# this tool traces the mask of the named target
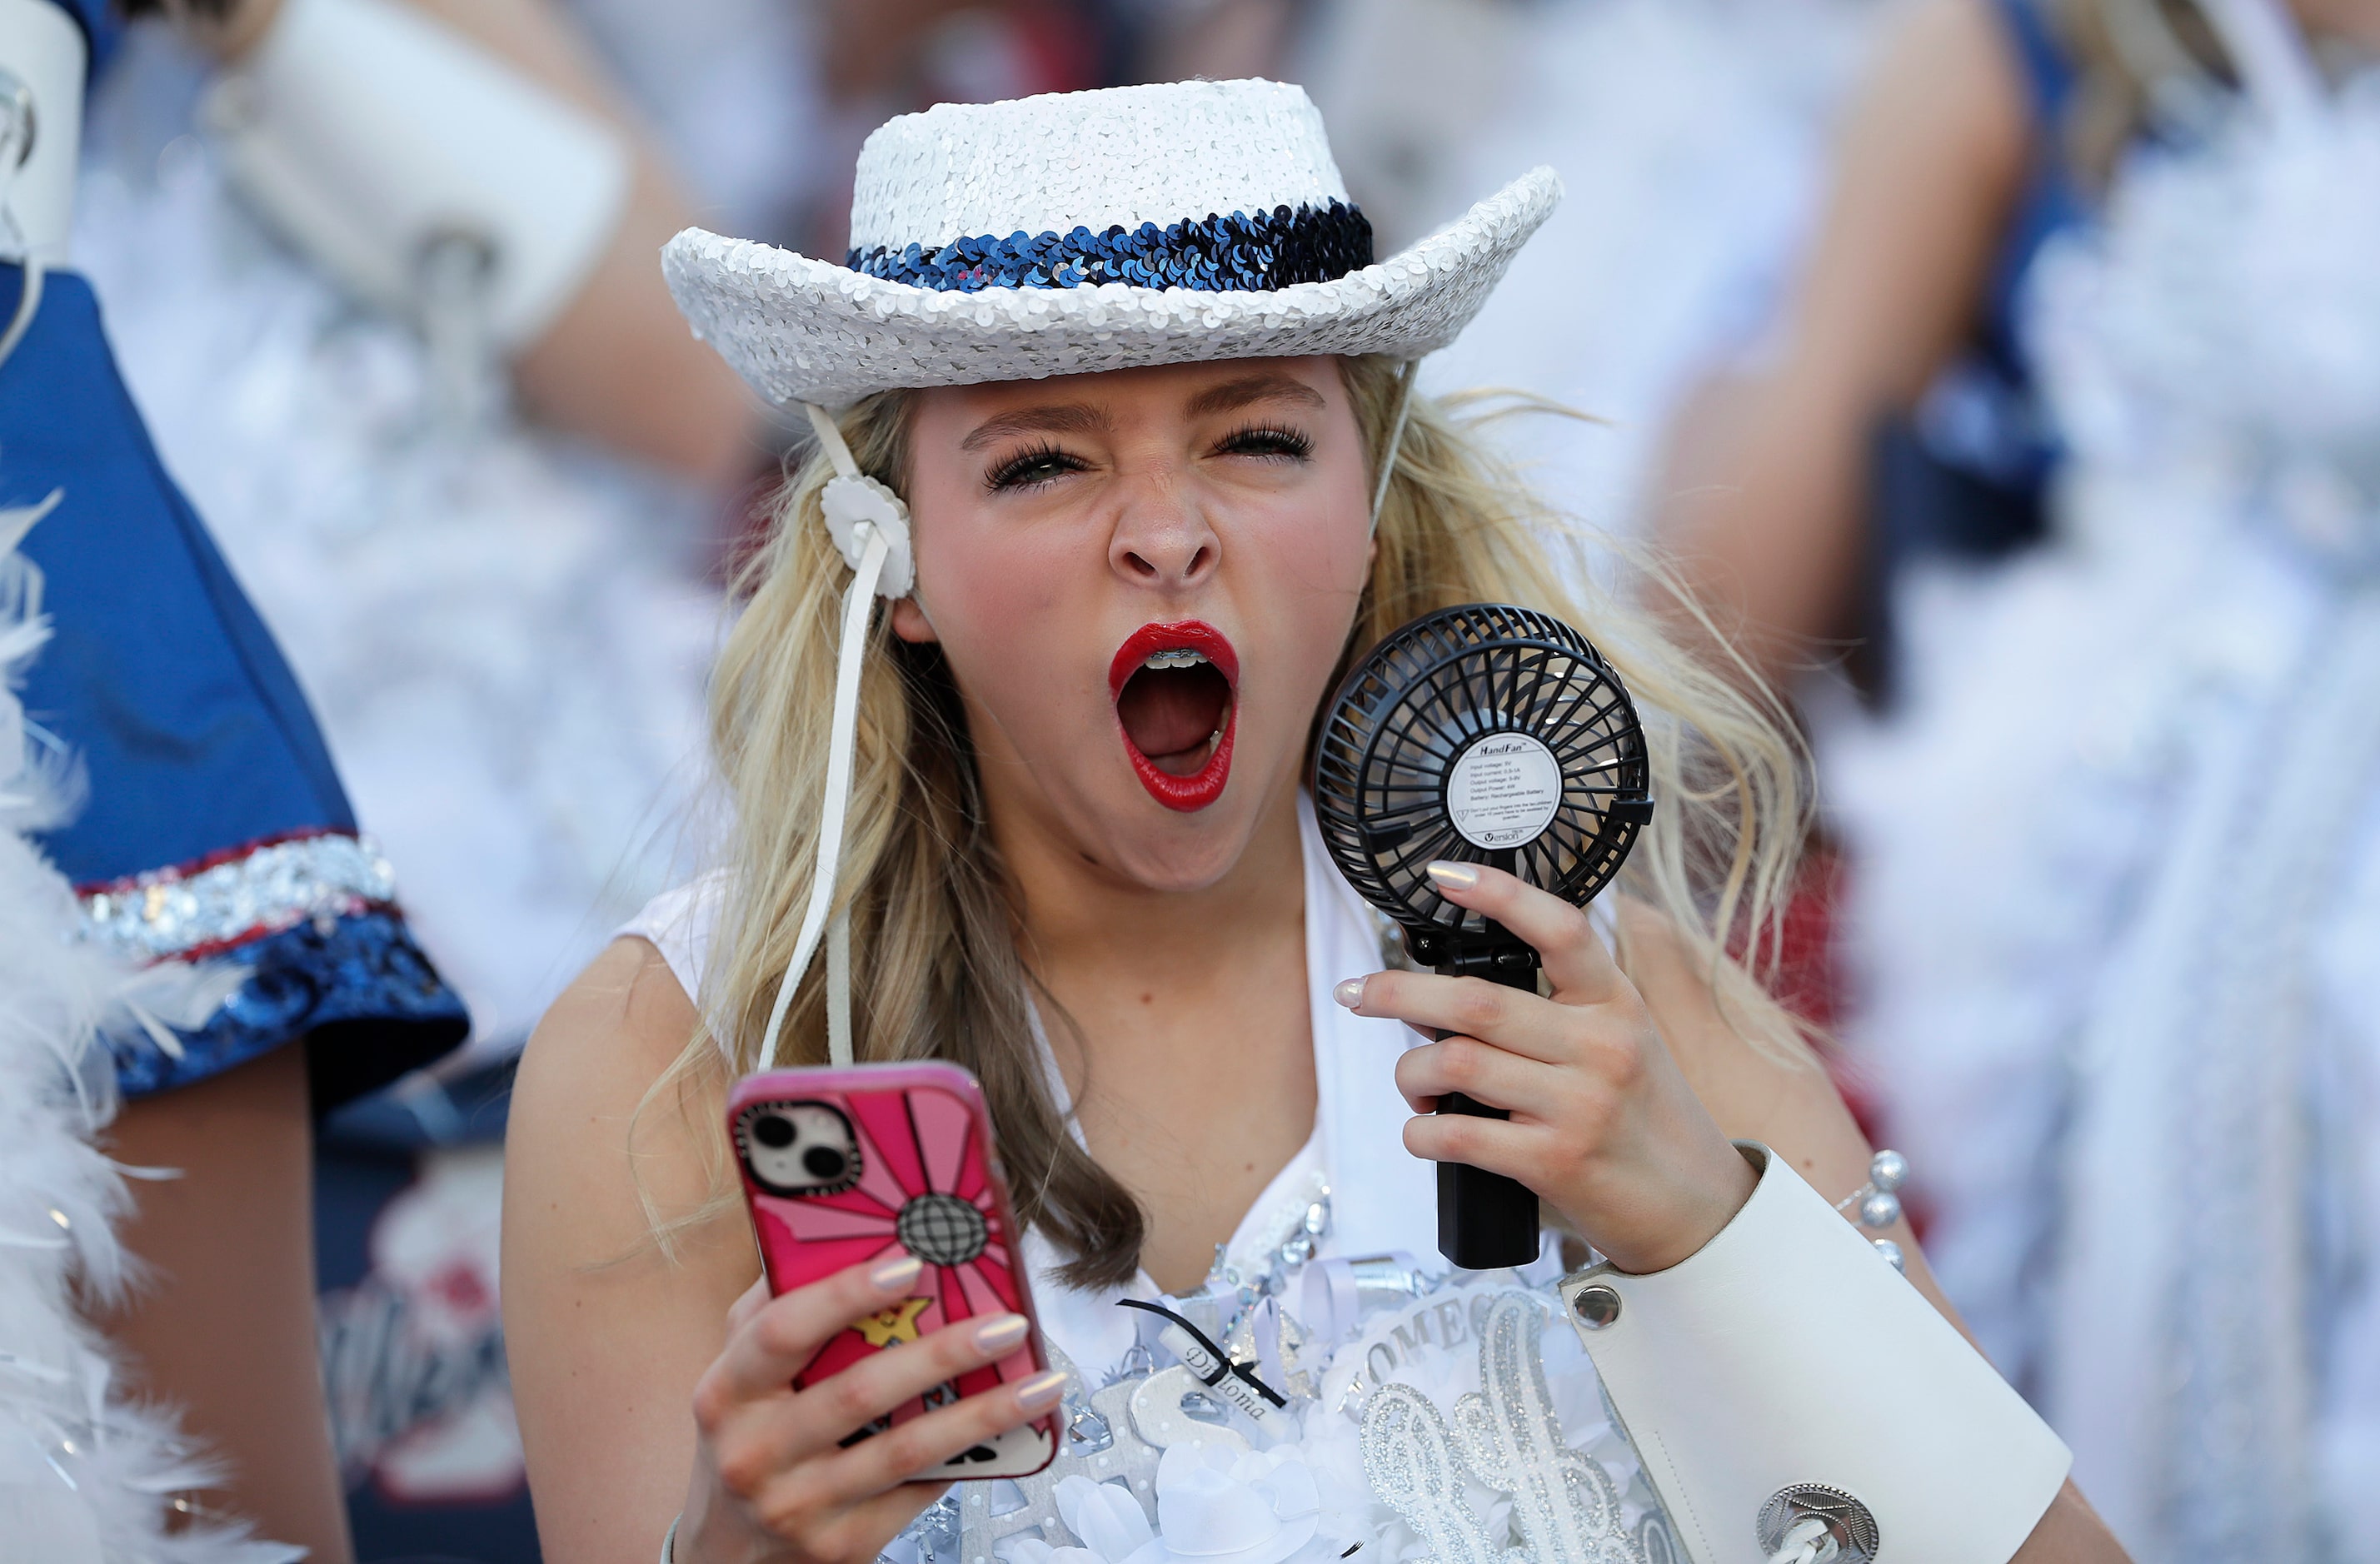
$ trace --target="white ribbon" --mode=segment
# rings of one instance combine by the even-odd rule
[[[1376,534],[1380,515],[1390,483],[1410,411],[1412,394],[1419,360],[1410,358],[1402,367],[1398,374],[1399,387],[1397,412],[1390,438],[1383,450],[1370,512],[1370,531]]]
[[[836,472],[820,491],[821,507],[829,533],[846,563],[856,573],[860,567],[868,530],[882,533],[890,549],[883,574],[875,589],[878,594],[894,600],[910,595],[915,579],[908,512],[904,501],[890,487],[860,471],[832,418],[819,405],[804,404],[814,429]]]
[[[812,889],[793,956],[775,998],[760,1051],[761,1068],[776,1068],[783,1025],[795,992],[824,933],[828,948],[829,1061],[839,1068],[853,1063],[849,910],[832,911],[855,755],[858,686],[867,634],[876,596],[905,597],[913,583],[905,505],[883,485],[861,474],[837,427],[821,406],[805,404],[810,421],[836,473],[821,497],[832,532],[856,574],[844,595],[826,781]]]

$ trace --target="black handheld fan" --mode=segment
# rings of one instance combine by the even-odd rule
[[[1330,709],[1318,742],[1311,792],[1324,839],[1340,870],[1364,897],[1402,927],[1410,955],[1439,971],[1535,989],[1538,953],[1500,926],[1441,899],[1425,869],[1435,859],[1488,864],[1582,906],[1612,881],[1654,809],[1642,723],[1617,673],[1575,628],[1541,612],[1508,605],[1470,603],[1415,619],[1384,639],[1351,673]],[[1538,1254],[1537,1199],[1519,1182],[1463,1164],[1439,1165],[1439,1250],[1457,1266],[1474,1269],[1526,1264]],[[1438,1110],[1503,1118],[1506,1112],[1450,1093]]]

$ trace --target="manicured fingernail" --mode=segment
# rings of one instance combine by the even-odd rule
[[[1338,983],[1331,992],[1335,1001],[1344,1007],[1354,1009],[1361,1004],[1365,992],[1366,978],[1350,978]]]
[[[1029,1322],[1022,1315],[1005,1315],[978,1325],[975,1332],[974,1342],[978,1351],[994,1355],[1003,1354],[1023,1342],[1029,1329]]]
[[[881,1262],[869,1271],[869,1281],[877,1290],[889,1294],[903,1291],[917,1279],[922,1268],[922,1262],[915,1256],[905,1254]]]
[[[1475,866],[1453,861],[1435,860],[1427,865],[1426,872],[1436,884],[1444,889],[1463,891],[1475,888],[1479,880],[1479,871]]]
[[[1015,1388],[1017,1402],[1026,1411],[1038,1411],[1053,1404],[1061,1398],[1067,1376],[1062,1371],[1050,1370],[1019,1382]]]

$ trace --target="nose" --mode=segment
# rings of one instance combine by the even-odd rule
[[[1201,584],[1220,567],[1220,540],[1208,519],[1194,484],[1184,482],[1178,472],[1157,470],[1143,475],[1125,489],[1109,548],[1111,569],[1129,585],[1176,593]]]

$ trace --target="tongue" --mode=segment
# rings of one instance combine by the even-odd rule
[[[1129,741],[1152,762],[1174,759],[1191,763],[1206,758],[1198,751],[1222,723],[1229,695],[1228,682],[1209,665],[1180,670],[1141,670],[1126,685],[1118,700],[1118,715]]]

